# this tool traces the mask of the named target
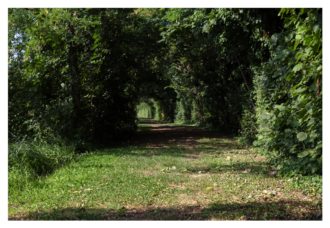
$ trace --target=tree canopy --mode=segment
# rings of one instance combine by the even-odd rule
[[[137,128],[137,106],[141,101],[154,107],[159,118],[168,121],[179,121],[199,124],[221,132],[241,135],[242,142],[253,144],[283,170],[293,168],[303,173],[321,173],[322,151],[322,9],[9,9],[9,138],[13,141],[23,137],[38,138],[53,136],[78,144],[84,142],[105,144],[133,136]]]

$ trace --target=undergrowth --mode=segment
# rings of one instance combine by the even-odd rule
[[[65,145],[58,143],[51,144],[44,141],[39,140],[37,141],[22,141],[9,144],[9,190],[21,190],[27,185],[32,184],[36,180],[54,172],[55,170],[72,161],[75,156],[74,152],[73,147]]]

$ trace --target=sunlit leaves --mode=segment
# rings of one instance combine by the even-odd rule
[[[299,141],[303,141],[307,139],[307,134],[304,132],[300,132],[297,134],[297,138]]]
[[[256,143],[275,163],[280,164],[283,169],[295,170],[305,174],[321,172],[322,150],[321,143],[322,145],[322,95],[321,85],[322,79],[322,44],[320,27],[321,23],[321,11],[318,9],[282,9],[280,14],[284,21],[286,30],[279,34],[273,35],[270,44],[272,57],[260,70],[257,74],[255,79],[257,106],[258,138]],[[264,114],[270,112],[273,116],[272,122],[263,118]]]

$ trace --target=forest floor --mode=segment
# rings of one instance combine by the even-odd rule
[[[114,148],[97,150],[83,155],[74,162],[57,170],[52,174],[27,187],[22,191],[11,194],[9,198],[9,220],[73,220],[77,219],[82,220],[263,220],[322,219],[321,194],[303,191],[295,186],[292,178],[278,177],[265,158],[252,150],[242,147],[235,138],[192,126],[161,123],[150,121],[140,125],[138,136],[126,146]]]

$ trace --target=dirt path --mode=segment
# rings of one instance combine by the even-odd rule
[[[178,125],[166,123],[162,123],[158,121],[150,120],[143,120],[141,129],[136,136],[131,142],[132,145],[144,146],[157,148],[173,146],[177,145],[186,148],[194,148],[198,144],[197,140],[204,138],[224,138],[228,136],[215,131],[206,130],[198,127],[186,125]]]
[[[127,145],[96,150],[84,155],[75,162],[58,170],[53,174],[22,190],[9,195],[9,219],[38,220],[143,220],[299,220],[322,219],[322,209],[321,194],[317,192],[308,192],[308,185],[304,185],[304,189],[297,189],[290,178],[286,178],[273,175],[271,167],[265,158],[252,150],[244,148],[232,137],[194,127],[148,121],[143,123],[136,137]]]

